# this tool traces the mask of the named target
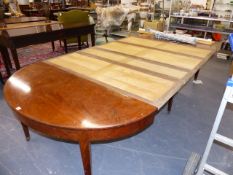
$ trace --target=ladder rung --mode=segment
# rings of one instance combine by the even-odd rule
[[[218,134],[215,135],[215,140],[229,146],[233,148],[233,139],[231,139],[222,135]]]
[[[215,175],[230,175],[220,170],[215,168],[212,166],[208,164],[207,165],[206,163],[204,168],[206,171]]]

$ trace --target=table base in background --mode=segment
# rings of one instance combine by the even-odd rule
[[[83,25],[80,25],[74,26],[71,28],[66,28],[52,31],[50,28],[47,32],[36,33],[16,36],[10,36],[7,31],[2,31],[5,33],[1,35],[0,36],[0,49],[8,77],[10,77],[12,67],[9,54],[7,48],[9,48],[12,54],[12,58],[13,58],[15,64],[16,70],[19,70],[20,68],[19,60],[18,59],[17,48],[25,47],[26,46],[35,44],[39,44],[49,42],[53,43],[52,44],[52,48],[54,51],[54,41],[59,40],[63,40],[66,38],[73,37],[90,34],[91,36],[91,43],[93,47],[95,44],[95,30],[94,28],[95,24],[91,24],[85,25],[87,24]],[[65,52],[67,52],[67,45],[65,45]]]

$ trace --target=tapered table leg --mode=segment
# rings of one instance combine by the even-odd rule
[[[2,55],[2,57],[5,67],[8,77],[12,76],[11,75],[11,73],[10,69],[12,66],[10,60],[9,54],[7,48],[3,47],[0,46],[0,50]]]
[[[198,77],[199,73],[200,70],[199,70],[195,73],[194,78],[195,82],[196,81]]]
[[[21,122],[21,126],[22,125],[25,136],[26,140],[29,141],[30,139],[30,135],[29,130],[27,126]]]
[[[20,65],[18,57],[17,50],[14,48],[10,48],[15,65],[17,71],[18,70],[20,69]]]
[[[2,55],[3,61],[5,58],[5,60],[8,65],[10,69],[12,69],[12,65],[8,51],[6,47],[0,47],[0,48]]]
[[[167,109],[169,113],[171,111],[173,103],[173,97],[171,97],[168,102],[168,109]]]
[[[90,142],[86,141],[80,141],[80,148],[82,159],[83,164],[84,172],[85,175],[91,175],[91,157],[90,146]]]

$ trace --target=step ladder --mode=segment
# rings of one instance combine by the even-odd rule
[[[226,85],[226,89],[221,102],[215,121],[212,130],[204,153],[200,161],[200,156],[197,154],[193,153],[188,162],[186,165],[183,175],[203,175],[205,171],[215,175],[230,175],[206,163],[212,146],[214,142],[215,141],[219,142],[223,144],[233,148],[233,140],[218,133],[217,132],[223,116],[227,103],[233,103],[233,78],[229,79]],[[192,165],[196,165],[193,169]]]

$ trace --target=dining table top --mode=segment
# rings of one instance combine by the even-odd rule
[[[16,72],[6,83],[4,90],[5,99],[13,110],[19,115],[30,120],[50,126],[80,130],[94,130],[120,127],[144,120],[147,117],[153,114],[166,104],[168,100],[178,92],[203,65],[210,59],[213,54],[212,50],[205,49],[163,41],[157,41],[133,37],[129,37],[124,39],[61,56],[27,66]]]

